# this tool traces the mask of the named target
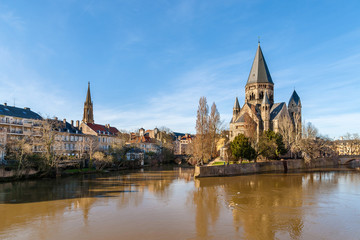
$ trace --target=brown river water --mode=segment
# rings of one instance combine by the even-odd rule
[[[113,173],[98,175],[88,175],[55,179],[44,179],[0,184],[0,239],[31,239],[42,240],[55,239],[64,240],[77,239],[81,240],[106,239],[270,239],[360,239],[360,171],[334,170],[319,172],[276,174],[265,174],[230,177],[193,179],[193,170],[177,168],[172,170],[148,170],[125,173]]]

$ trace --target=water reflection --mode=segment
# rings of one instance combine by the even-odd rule
[[[71,237],[78,239],[168,239],[178,235],[180,239],[291,239],[324,238],[335,239],[339,238],[350,239],[358,235],[360,204],[358,200],[360,196],[360,175],[356,172],[328,172],[250,175],[237,177],[192,179],[193,169],[179,169],[172,170],[160,170],[142,171],[120,174],[116,173],[104,175],[87,175],[60,179],[6,183],[0,184],[0,239],[62,239]],[[328,227],[343,227],[342,231],[325,234]]]
[[[314,209],[319,202],[317,196],[331,191],[338,186],[339,178],[350,178],[350,181],[359,182],[359,176],[342,174],[333,172],[323,172],[308,174],[301,173],[285,174],[268,174],[221,178],[208,178],[195,180],[196,190],[191,194],[193,197],[193,203],[196,208],[196,220],[197,234],[203,238],[208,237],[207,233],[209,221],[212,224],[218,217],[221,206],[218,199],[224,199],[228,208],[232,213],[234,230],[246,239],[274,239],[278,238],[287,239],[299,239],[302,235],[304,227],[304,216],[308,206]]]

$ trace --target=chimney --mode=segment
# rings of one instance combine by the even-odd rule
[[[71,120],[71,126],[74,126],[74,122],[75,121]]]
[[[4,103],[4,106],[7,106],[7,103]]]
[[[63,122],[65,125],[66,123],[66,119],[64,117]]]
[[[144,136],[145,130],[144,128],[140,128],[139,130],[139,134],[141,137]]]
[[[77,120],[76,122],[76,126],[78,129],[80,125],[79,124],[79,120]]]

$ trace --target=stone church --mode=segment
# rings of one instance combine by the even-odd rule
[[[230,122],[230,142],[239,134],[242,133],[248,136],[255,136],[257,140],[262,132],[268,130],[279,131],[280,126],[286,126],[286,124],[292,124],[293,128],[297,133],[301,132],[301,101],[295,89],[290,99],[287,107],[286,102],[274,103],[274,84],[268,68],[259,43],[248,79],[245,88],[245,102],[241,109],[237,96],[233,109],[233,116]]]

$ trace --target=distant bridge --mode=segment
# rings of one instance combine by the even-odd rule
[[[360,162],[360,155],[341,155],[339,156],[340,162],[340,164],[350,164],[352,162],[356,161]]]

